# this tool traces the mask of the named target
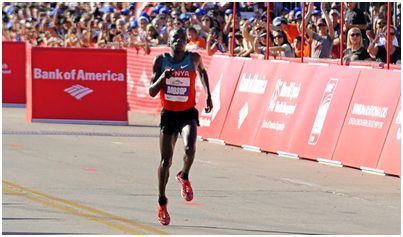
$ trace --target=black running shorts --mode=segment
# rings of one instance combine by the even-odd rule
[[[163,109],[161,112],[161,116],[160,127],[162,132],[167,135],[171,135],[175,133],[180,133],[183,127],[193,120],[196,120],[197,126],[201,126],[199,124],[199,114],[197,109],[193,107],[187,110],[177,112]]]

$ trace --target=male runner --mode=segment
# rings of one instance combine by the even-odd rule
[[[195,149],[197,134],[197,126],[199,126],[198,115],[198,111],[195,107],[195,90],[196,70],[198,73],[207,96],[205,112],[210,113],[213,107],[211,97],[207,73],[202,62],[200,55],[196,53],[185,51],[185,47],[187,42],[186,31],[181,27],[170,32],[168,43],[171,49],[171,53],[165,53],[156,57],[153,64],[153,74],[151,78],[151,85],[149,89],[150,96],[155,97],[159,92],[162,105],[160,128],[160,143],[161,161],[158,169],[159,193],[158,204],[159,202],[158,219],[161,225],[168,225],[170,222],[170,217],[167,211],[167,199],[165,191],[169,175],[169,169],[172,163],[173,152],[179,133],[182,135],[184,142],[184,162],[182,170],[177,173],[176,178],[181,184],[181,196],[187,201],[193,200],[193,192],[189,180],[189,172],[195,156]]]

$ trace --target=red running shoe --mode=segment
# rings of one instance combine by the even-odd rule
[[[167,210],[167,204],[163,205],[159,205],[158,214],[158,220],[161,225],[169,225],[170,221],[170,217]]]
[[[189,180],[185,180],[181,178],[182,171],[180,171],[176,176],[176,178],[181,185],[181,194],[182,198],[183,198],[187,201],[191,201],[193,198],[193,193],[191,185]]]

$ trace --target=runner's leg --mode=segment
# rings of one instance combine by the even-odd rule
[[[160,137],[160,145],[161,159],[160,164],[158,170],[159,192],[159,197],[165,197],[166,184],[167,184],[169,176],[169,169],[172,163],[172,161],[173,153],[176,141],[178,136],[177,133],[170,135],[164,134],[161,130]]]
[[[186,179],[189,177],[186,177],[189,173],[191,167],[194,160],[196,150],[197,128],[197,124],[196,120],[192,120],[184,126],[181,131],[181,134],[183,138],[184,143],[184,147],[185,153],[183,159],[184,162],[182,170],[182,176],[184,173],[185,177],[181,176]]]

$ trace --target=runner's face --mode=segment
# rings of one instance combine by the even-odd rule
[[[170,45],[171,49],[175,52],[181,52],[185,51],[186,41],[186,35],[185,31],[175,31],[171,33],[170,38]]]

